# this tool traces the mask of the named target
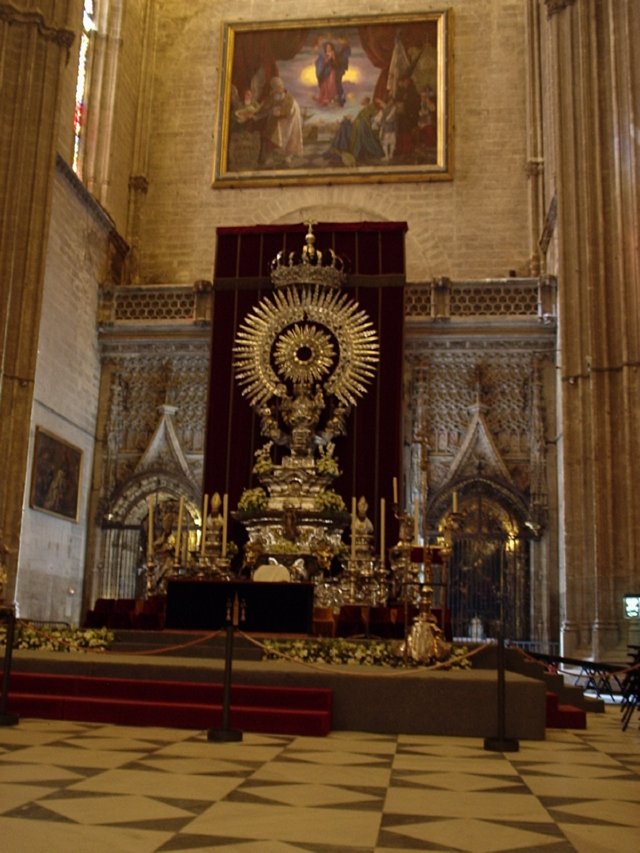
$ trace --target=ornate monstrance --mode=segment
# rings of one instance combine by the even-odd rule
[[[316,247],[311,222],[300,255],[279,253],[272,263],[271,279],[276,292],[262,299],[245,318],[237,334],[234,349],[234,371],[243,393],[258,415],[266,442],[257,452],[254,471],[262,486],[243,492],[237,514],[249,531],[250,553],[268,555],[288,563],[312,556],[319,567],[326,568],[327,559],[340,553],[341,535],[348,517],[341,497],[329,486],[340,473],[332,439],[345,433],[347,416],[375,374],[379,353],[378,336],[366,312],[340,288],[346,280],[343,264],[331,249],[325,256]],[[274,444],[284,449],[280,464],[274,463]]]

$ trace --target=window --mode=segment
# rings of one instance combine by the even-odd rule
[[[77,174],[81,175],[81,151],[86,127],[88,86],[91,33],[97,29],[94,17],[94,0],[85,0],[83,11],[83,24],[79,55],[74,117],[74,140],[72,168]]]

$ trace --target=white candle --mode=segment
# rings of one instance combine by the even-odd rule
[[[393,480],[393,497],[394,505],[398,506],[398,481],[396,477],[394,477]]]
[[[356,538],[356,534],[355,530],[356,526],[356,500],[355,495],[352,499],[352,511],[351,534],[351,559],[355,561]]]
[[[380,558],[383,565],[385,561],[385,514],[386,508],[385,499],[381,497],[380,504]]]
[[[414,545],[418,545],[419,535],[419,515],[418,517],[419,510],[419,506],[417,498],[414,502],[414,524],[413,537]]]
[[[174,555],[176,560],[179,560],[180,556],[180,550],[182,527],[184,508],[184,497],[180,496],[179,505],[177,526]]]
[[[454,490],[452,494],[452,509],[453,513],[457,513],[458,511],[458,495],[456,490]]]
[[[222,552],[221,556],[226,558],[227,548],[227,538],[228,516],[228,494],[225,493],[223,497],[223,517],[222,540]]]
[[[208,500],[209,496],[205,493],[203,501],[202,523],[201,530],[201,555],[205,556],[206,540],[207,522],[208,504]]]
[[[152,493],[148,498],[148,523],[147,546],[147,556],[148,562],[152,562],[154,551],[154,529],[155,499],[154,495]]]

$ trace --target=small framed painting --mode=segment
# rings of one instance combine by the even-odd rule
[[[76,522],[78,515],[79,488],[83,451],[42,428],[36,427],[30,498],[30,506],[34,509],[52,514]]]
[[[228,23],[223,25],[223,56],[217,145],[215,154],[214,187],[365,182],[446,180],[452,179],[452,143],[450,89],[450,11],[413,14],[263,23]]]

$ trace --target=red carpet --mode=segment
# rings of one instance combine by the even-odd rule
[[[142,725],[197,729],[220,728],[222,723],[223,685],[199,683],[12,672],[8,695],[8,710],[23,717],[110,723],[125,725]],[[229,718],[230,727],[261,733],[315,736],[326,736],[331,730],[332,690],[322,688],[274,687],[232,684]]]
[[[553,728],[576,729],[586,729],[586,711],[567,704],[560,704],[556,694],[548,691],[546,695],[546,728]]]

